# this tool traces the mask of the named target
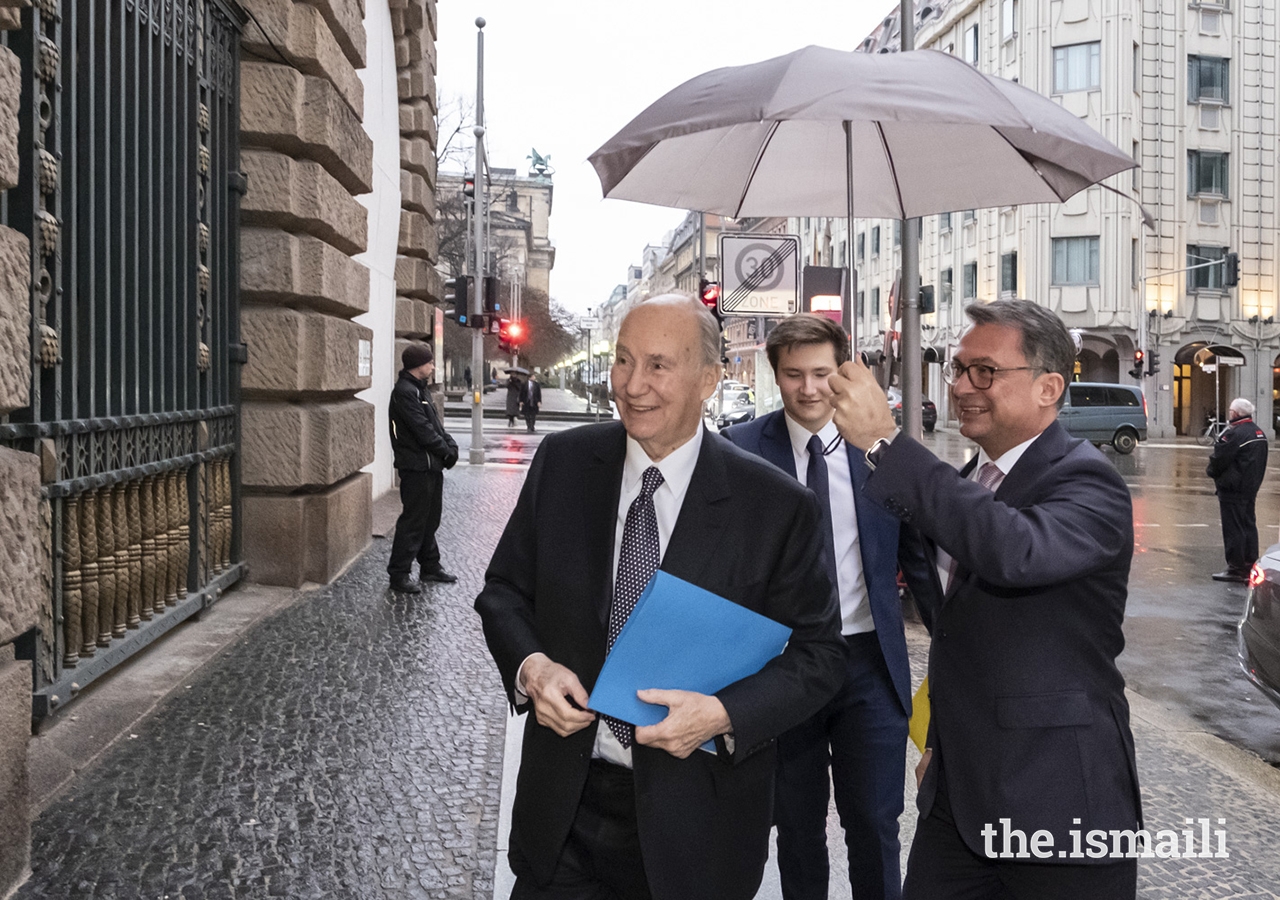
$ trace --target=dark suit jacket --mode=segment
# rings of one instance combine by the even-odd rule
[[[820,709],[841,684],[845,657],[835,593],[819,560],[818,508],[811,494],[767,464],[708,432],[660,568],[793,628],[786,650],[757,673],[717,693],[734,725],[735,753],[716,755],[698,750],[686,761],[649,747],[633,745],[638,827],[650,887],[656,900],[687,897],[750,898],[760,883],[767,856],[775,763],[774,738]],[[590,692],[604,661],[613,583],[613,551],[626,443],[622,423],[609,422],[549,435],[536,453],[517,504],[493,556],[476,608],[510,700],[518,667],[529,654],[540,651],[572,670]],[[510,838],[544,884],[551,877],[579,802],[594,742],[595,726],[562,739],[528,716]]]
[[[973,461],[961,474],[905,435],[897,437],[870,478],[865,490],[904,522],[900,560],[932,636],[929,665],[932,763],[917,796],[921,816],[933,808],[940,768],[957,828],[971,851],[983,854],[982,827],[1007,817],[1028,835],[1041,828],[1053,833],[1055,849],[1072,849],[1071,829],[1134,829],[1142,817],[1124,681],[1114,662],[1124,645],[1122,627],[1133,544],[1131,497],[1112,464],[1089,443],[1070,438],[1056,421],[1028,448],[994,494],[965,477]],[[941,546],[959,562],[954,580],[944,597],[936,567],[936,547]],[[1045,862],[1106,863],[1114,860],[1057,858]]]
[[[864,495],[863,490],[870,472],[862,452],[846,444],[845,449],[853,481],[860,551],[871,611],[879,643],[897,695],[905,713],[910,717],[912,696],[909,664],[900,601],[897,585],[898,520]],[[726,430],[722,435],[738,446],[769,461],[792,477],[796,478],[795,461],[784,411],[779,410],[765,416]]]

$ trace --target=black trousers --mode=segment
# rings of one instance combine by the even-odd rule
[[[550,884],[539,887],[532,878],[530,869],[513,840],[509,856],[512,871],[518,877],[510,900],[649,900],[650,894],[643,865],[637,828],[634,784],[631,770],[593,758],[579,806]]]
[[[1124,859],[1098,865],[1030,863],[988,858],[971,851],[956,828],[948,801],[944,777],[940,777],[935,802],[928,816],[919,820],[909,856],[902,900],[1087,900],[1132,900],[1136,897],[1137,859]]]
[[[526,421],[528,431],[533,432],[535,429],[536,420],[539,408],[525,405],[524,410],[524,417]]]
[[[1229,498],[1219,497],[1219,502],[1225,555],[1228,570],[1238,574],[1247,575],[1258,558],[1259,552],[1259,542],[1256,522],[1255,499]]]
[[[418,560],[422,573],[431,572],[440,567],[440,556],[435,534],[441,521],[442,503],[443,473],[400,470],[400,493],[402,501],[402,511],[397,521],[390,558],[387,570],[392,579],[409,578],[414,558]]]

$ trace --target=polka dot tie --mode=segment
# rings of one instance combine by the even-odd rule
[[[608,633],[608,648],[611,649],[647,584],[659,567],[661,552],[653,494],[665,482],[658,467],[651,466],[643,472],[641,491],[628,509],[619,556],[615,593],[610,615]],[[634,726],[608,716],[603,716],[607,725],[624,748],[631,746],[634,736]]]

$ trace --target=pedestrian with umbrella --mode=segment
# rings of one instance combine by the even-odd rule
[[[516,418],[521,412],[521,406],[524,389],[524,377],[528,375],[525,369],[517,367],[513,367],[503,370],[508,374],[507,393],[505,403],[505,411],[508,418],[508,427],[514,427]]]

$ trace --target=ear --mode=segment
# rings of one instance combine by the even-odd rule
[[[719,371],[718,367],[707,366],[703,368],[700,396],[703,402],[710,398],[715,391],[718,381],[718,377]]]
[[[1050,372],[1041,375],[1037,382],[1038,395],[1037,400],[1040,406],[1045,408],[1056,407],[1058,400],[1066,389],[1065,381],[1060,372]]]

